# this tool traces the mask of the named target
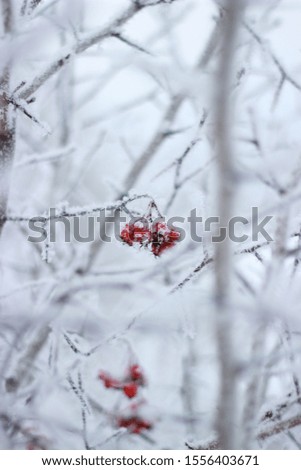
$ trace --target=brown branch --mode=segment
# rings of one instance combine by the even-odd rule
[[[275,424],[269,428],[259,433],[257,437],[258,440],[264,440],[280,433],[301,425],[301,414],[300,414],[288,419]]]

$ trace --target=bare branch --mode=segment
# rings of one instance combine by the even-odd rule
[[[19,93],[18,98],[28,100],[32,94],[34,94],[43,84],[63,67],[71,60],[72,56],[80,54],[96,44],[98,44],[104,40],[119,33],[119,29],[130,19],[138,13],[138,12],[145,7],[139,4],[134,4],[124,12],[108,26],[79,40],[77,44],[61,55],[55,60],[39,75],[29,84],[24,86]]]
[[[125,198],[121,201],[105,206],[87,207],[63,209],[58,209],[54,214],[50,215],[40,215],[38,216],[34,215],[30,216],[8,215],[2,217],[5,221],[12,222],[28,222],[34,218],[39,219],[44,222],[48,222],[52,220],[58,220],[63,217],[69,217],[71,218],[80,216],[91,215],[101,212],[122,209],[126,207],[126,205],[136,200],[143,199],[148,199],[153,201],[152,197],[146,194],[140,195],[135,195]]]
[[[217,343],[220,367],[220,385],[218,403],[218,411],[216,417],[216,425],[220,443],[223,449],[232,449],[237,448],[238,444],[236,432],[237,428],[237,399],[236,395],[237,385],[235,358],[233,347],[233,334],[231,320],[231,311],[228,306],[232,291],[233,270],[232,263],[232,247],[229,235],[222,242],[216,243],[215,254],[215,281],[216,327]],[[216,121],[215,137],[217,143],[216,154],[218,177],[218,188],[217,192],[219,215],[219,227],[228,227],[232,214],[235,190],[235,172],[231,129],[233,125],[232,108],[230,100],[230,93],[233,77],[233,60],[239,24],[242,18],[243,4],[238,0],[227,0],[225,8],[226,12],[222,27],[222,37],[223,51],[215,81],[216,91],[215,117]]]
[[[133,48],[148,55],[153,55],[153,54],[143,47],[138,44],[134,42],[128,38],[123,34],[117,33],[111,34],[113,35],[111,36],[116,38]]]
[[[14,15],[13,11],[13,7],[12,0],[1,0],[2,13],[3,17],[3,23],[5,35],[11,32],[13,28]]]
[[[257,436],[257,440],[262,441],[281,433],[286,432],[291,429],[292,429],[301,425],[301,415],[296,415],[296,416],[280,422],[275,424],[260,432]],[[208,443],[201,446],[193,446],[187,443],[186,444],[187,447],[192,450],[206,450],[223,449],[220,444],[217,440],[213,440],[208,442]]]
[[[283,85],[283,81],[287,81],[295,88],[299,91],[301,91],[301,86],[285,69],[278,58],[275,54],[267,45],[257,32],[255,32],[254,28],[250,26],[250,24],[244,19],[243,24],[245,28],[251,35],[256,41],[264,51],[264,52],[268,54],[276,67],[280,73],[281,77],[281,81],[280,83],[281,89]],[[276,100],[279,95],[279,88],[275,98]]]

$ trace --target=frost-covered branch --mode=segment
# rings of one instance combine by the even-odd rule
[[[261,47],[265,53],[267,53],[278,70],[281,76],[281,88],[284,80],[288,82],[295,88],[299,91],[301,91],[301,83],[300,85],[285,68],[282,64],[280,60],[276,55],[267,45],[261,37],[258,32],[256,32],[252,26],[244,19],[242,23],[245,28],[251,35]]]
[[[9,34],[12,31],[13,27],[14,17],[13,4],[13,0],[1,0],[2,13],[4,30],[5,34]]]
[[[0,172],[0,236],[5,222],[4,217],[7,211],[8,197],[10,182],[12,165],[16,141],[16,119],[13,112],[13,106],[8,97],[10,95],[11,77],[11,58],[6,58],[3,64],[3,69],[1,70],[0,85]],[[2,13],[3,17],[3,27],[6,40],[13,31],[14,23],[14,17],[13,0],[1,0]]]
[[[228,227],[233,210],[236,180],[234,162],[232,135],[233,117],[231,97],[230,93],[233,77],[234,56],[239,25],[242,16],[243,4],[238,0],[228,0],[225,4],[225,16],[222,28],[221,43],[223,47],[215,82],[216,92],[215,116],[216,124],[215,134],[216,142],[216,153],[218,185],[217,196],[218,201],[219,227]],[[234,449],[239,446],[236,435],[237,427],[237,385],[235,356],[233,341],[233,327],[231,319],[231,308],[233,273],[233,262],[231,242],[228,235],[223,242],[216,243],[215,252],[215,286],[217,344],[220,366],[220,384],[216,425],[220,444],[222,449]]]
[[[24,216],[9,214],[2,218],[7,222],[28,222],[33,219],[40,219],[44,222],[48,222],[52,220],[58,220],[64,217],[70,218],[96,214],[100,212],[116,210],[126,208],[127,204],[140,199],[148,199],[151,201],[153,201],[152,197],[147,194],[142,194],[140,195],[135,195],[126,197],[122,200],[115,203],[102,206],[92,206],[82,207],[63,209],[57,209],[54,214],[49,215],[45,214]]]
[[[210,257],[206,254],[203,259],[194,269],[190,274],[172,289],[170,293],[172,294],[177,291],[183,288],[188,283],[196,278],[203,269],[214,261],[214,257]],[[249,254],[257,254],[257,251],[261,248],[268,245],[268,242],[263,242],[263,243],[255,245],[251,247],[238,250],[234,252],[234,255]]]
[[[299,414],[293,417],[275,424],[271,425],[257,434],[256,439],[259,441],[264,441],[278,434],[284,433],[289,430],[297,427],[301,426],[301,416]],[[213,440],[203,444],[200,446],[196,446],[186,443],[187,447],[192,450],[212,450],[221,448],[219,441]]]
[[[127,9],[109,25],[101,29],[78,40],[78,42],[69,48],[49,65],[41,74],[35,77],[33,81],[29,84],[24,85],[18,94],[18,98],[27,100],[47,81],[71,60],[71,57],[82,53],[91,47],[110,37],[120,34],[118,30],[140,11],[147,6],[139,3],[135,3]]]

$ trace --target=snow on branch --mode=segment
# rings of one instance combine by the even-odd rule
[[[86,35],[79,39],[72,47],[68,47],[61,55],[50,64],[46,68],[40,75],[36,76],[30,84],[24,85],[19,93],[18,98],[27,100],[50,78],[69,62],[73,56],[83,53],[84,51],[110,37],[116,37],[120,36],[120,28],[123,26],[140,11],[146,7],[157,5],[161,3],[167,3],[162,1],[158,1],[154,3],[149,3],[135,2],[110,24],[91,34]],[[123,36],[119,39],[126,40]],[[136,48],[139,47],[135,45]]]
[[[256,439],[259,441],[263,441],[278,434],[284,433],[291,429],[301,426],[301,415],[299,414],[295,416],[279,422],[273,424],[258,433]],[[213,440],[202,443],[201,445],[195,446],[186,442],[187,447],[192,450],[211,450],[220,449],[220,443],[216,440]]]
[[[295,88],[299,91],[301,91],[301,84],[296,80],[292,76],[289,72],[285,69],[280,60],[273,51],[269,48],[265,42],[261,37],[258,32],[256,32],[254,28],[244,19],[242,23],[244,28],[248,31],[255,40],[266,54],[270,57],[272,61],[280,73],[282,80],[288,82]]]
[[[9,214],[6,216],[2,216],[2,220],[4,220],[7,222],[28,222],[34,218],[41,218],[45,223],[51,220],[58,220],[63,217],[71,218],[76,217],[96,214],[100,212],[116,210],[126,210],[127,204],[140,199],[148,199],[152,202],[154,202],[153,198],[147,194],[143,194],[139,195],[136,195],[125,197],[121,200],[114,203],[102,206],[94,206],[90,205],[85,207],[77,207],[69,208],[68,210],[64,209],[56,209],[55,214],[49,215],[45,214],[41,215],[22,216],[13,214]]]

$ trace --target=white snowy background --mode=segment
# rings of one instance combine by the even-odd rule
[[[220,2],[212,0],[170,0],[134,13],[117,29],[114,21],[135,5],[132,0],[1,0],[3,25],[8,7],[12,16],[11,27],[3,28],[0,46],[1,80],[1,136],[10,128],[16,142],[13,151],[7,152],[2,143],[1,168],[2,225],[1,230],[0,358],[1,362],[0,443],[1,449],[177,449],[226,445],[219,421],[227,419],[234,448],[296,449],[301,447],[300,335],[301,279],[300,267],[301,87],[301,6],[297,0],[248,1],[239,19],[231,63],[231,85],[225,94],[229,107],[226,126],[232,138],[234,172],[232,214],[251,218],[251,207],[259,207],[259,214],[274,216],[268,230],[274,242],[252,241],[250,226],[244,227],[250,237],[246,242],[233,244],[229,274],[231,282],[226,315],[231,348],[228,396],[223,399],[223,363],[219,346],[219,309],[216,300],[215,246],[206,237],[203,243],[191,241],[187,219],[193,208],[202,218],[218,215],[220,178],[216,124],[219,115],[218,88],[225,78],[217,72],[228,45],[223,42],[223,24],[227,19],[227,4],[240,4],[235,0]],[[122,197],[146,194],[154,200],[165,217],[185,217],[186,238],[156,258],[147,250],[128,246],[113,238],[111,243],[92,243],[64,242],[61,223],[55,243],[29,243],[28,217],[47,216],[49,207],[75,214],[116,204]],[[132,364],[140,364],[146,382],[131,400],[120,390],[105,387],[98,375],[102,371],[121,381]],[[136,415],[152,427],[137,434],[118,424],[120,417]],[[135,199],[125,207],[142,215],[147,213],[149,198]],[[81,44],[108,29],[108,35],[81,51]],[[81,229],[84,236],[87,216],[81,216]],[[69,54],[70,58],[60,65],[56,62]],[[158,2],[140,0],[142,5]]]

